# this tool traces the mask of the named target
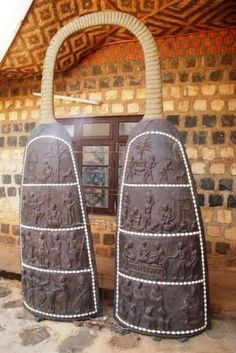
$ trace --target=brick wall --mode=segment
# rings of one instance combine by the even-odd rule
[[[212,283],[219,287],[229,275],[236,270],[236,123],[235,110],[236,106],[235,89],[236,74],[235,41],[235,30],[212,32],[174,38],[162,39],[158,41],[161,57],[161,66],[163,86],[164,116],[180,130],[182,139],[185,144],[195,178],[206,231],[210,272],[219,271],[223,276],[213,276]],[[114,115],[143,114],[145,105],[145,78],[142,52],[136,43],[105,47],[87,57],[78,67],[55,76],[55,93],[81,96],[85,98],[102,100],[102,106],[82,105],[69,102],[55,101],[56,116],[61,117],[103,116]],[[0,177],[0,246],[11,261],[0,260],[0,267],[11,268],[12,262],[17,266],[14,248],[17,252],[18,240],[18,200],[23,149],[28,134],[38,121],[40,98],[32,96],[32,91],[40,91],[40,76],[29,80],[9,81],[2,84],[0,88]],[[90,217],[100,275],[102,275],[104,286],[112,286],[112,274],[114,270],[114,241],[115,217],[93,216]]]

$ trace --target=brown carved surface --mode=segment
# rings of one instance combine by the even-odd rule
[[[208,311],[208,297],[207,270],[205,260],[205,247],[204,232],[193,179],[184,148],[180,142],[177,130],[167,121],[150,120],[139,122],[129,138],[124,167],[124,176],[120,193],[120,203],[118,212],[117,257],[117,279],[116,310],[115,315],[120,323],[135,331],[163,336],[179,337],[197,334],[207,328],[209,324]]]
[[[186,0],[182,1],[176,0],[155,0],[151,1],[145,0],[140,1],[126,0],[85,0],[81,1],[75,0],[55,0],[51,1],[43,0],[34,0],[33,4],[24,20],[18,33],[2,63],[1,68],[1,76],[11,78],[30,76],[41,73],[44,56],[47,48],[52,37],[59,29],[76,16],[80,16],[99,11],[113,10],[125,12],[134,15],[150,29],[153,35],[157,37],[168,36],[183,33],[188,33],[234,27],[236,26],[235,5],[234,0],[206,0],[202,1],[192,0]],[[81,34],[74,35],[65,42],[59,54],[57,62],[57,71],[65,70],[71,67],[77,63],[84,57],[104,44],[133,39],[129,32],[116,26],[95,26],[97,27],[87,29]]]
[[[86,208],[80,178],[77,172],[75,161],[71,147],[70,139],[65,129],[57,123],[45,126],[41,125],[33,130],[26,148],[23,175],[21,210],[21,225],[22,271],[23,296],[25,305],[33,314],[43,317],[64,320],[71,320],[76,317],[88,317],[96,315],[100,311],[99,304],[96,268],[90,230],[85,212]]]
[[[26,303],[37,310],[50,314],[63,315],[73,315],[86,313],[94,310],[92,294],[90,286],[91,280],[91,276],[89,273],[75,274],[68,274],[66,275],[37,272],[33,270],[25,269],[23,272],[23,296]]]
[[[127,321],[132,325],[152,330],[156,330],[157,326],[159,330],[170,331],[188,330],[203,326],[203,304],[201,299],[202,293],[202,285],[182,286],[177,288],[174,286],[149,285],[138,281],[132,282],[126,279],[121,279],[120,286],[119,315],[126,318]]]

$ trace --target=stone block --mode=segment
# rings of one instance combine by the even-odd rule
[[[192,74],[192,82],[201,82],[205,80],[205,73],[203,72],[195,72],[193,73]]]
[[[202,85],[201,90],[203,95],[209,95],[211,96],[215,94],[216,92],[216,86],[214,85]]]
[[[201,178],[200,184],[202,189],[205,190],[214,190],[215,186],[215,182],[214,179],[210,178],[203,178],[202,180]]]
[[[199,132],[194,132],[193,137],[193,143],[196,144],[203,145],[201,144],[206,144],[207,140],[207,135],[209,134],[205,131],[197,131]]]
[[[175,81],[175,75],[176,74],[172,73],[168,72],[170,73],[163,73],[162,76],[162,82],[165,83],[174,83]]]
[[[217,71],[212,71],[210,74],[210,80],[213,81],[221,81],[223,78],[223,74],[224,74],[223,70],[215,70]]]
[[[236,111],[236,99],[229,99],[228,103],[228,107],[229,111]]]
[[[228,179],[224,178],[225,179],[220,179],[219,182],[219,190],[222,191],[231,191],[233,186],[233,181],[232,179]]]
[[[234,149],[231,147],[222,147],[220,150],[220,157],[224,159],[234,159]]]
[[[236,125],[236,122],[235,115],[231,114],[223,114],[221,119],[222,125],[223,126],[232,127]]]
[[[209,196],[209,203],[210,207],[215,207],[222,206],[223,204],[223,196],[219,194],[212,194],[210,195]]]
[[[188,112],[189,108],[189,101],[187,100],[180,100],[179,102],[178,100],[178,104],[177,107],[178,111],[183,112]]]
[[[166,111],[174,111],[174,101],[168,100],[169,101],[164,101],[163,104],[163,110]]]
[[[195,99],[194,106],[194,110],[197,111],[203,111],[207,110],[207,100],[201,99],[197,99],[196,101]]]
[[[127,109],[128,113],[138,113],[139,111],[139,104],[137,103],[131,103],[127,105]]]
[[[188,85],[190,86],[185,86],[184,89],[183,95],[186,96],[194,96],[198,95],[200,91],[200,87],[198,86]]]
[[[203,115],[202,118],[202,124],[207,127],[214,127],[216,124],[216,115]]]
[[[236,241],[236,226],[231,226],[233,227],[226,227],[224,233],[225,239],[231,241]]]
[[[224,100],[220,99],[215,99],[211,101],[210,106],[211,104],[211,109],[214,111],[220,111],[224,108],[225,104]]]
[[[104,233],[103,240],[104,245],[114,245],[115,242],[114,235],[113,233],[106,233],[105,235]]]
[[[121,99],[124,100],[132,100],[134,97],[134,90],[132,89],[123,89],[121,95]]]
[[[189,75],[187,72],[179,72],[179,78],[180,82],[184,82],[188,81]]]
[[[232,80],[236,80],[236,70],[233,70],[229,71],[229,79]]]
[[[193,174],[205,174],[205,170],[206,166],[205,163],[201,162],[195,162],[191,164],[191,166]]]
[[[220,175],[225,173],[225,167],[224,163],[212,163],[210,167],[210,173],[214,175]]]
[[[145,99],[146,97],[146,89],[144,88],[137,88],[136,91],[136,98],[139,99]]]
[[[211,225],[207,226],[207,236],[213,237],[215,238],[220,237],[221,233],[221,229],[220,226],[218,226],[212,225],[210,226]]]
[[[225,132],[223,131],[214,131],[216,132],[212,132],[212,138],[213,144],[221,144],[225,143]]]
[[[219,223],[228,224],[232,222],[232,212],[230,210],[226,210],[222,209],[221,210],[217,210],[217,220]]]
[[[166,120],[167,120],[174,125],[179,125],[179,115],[168,115],[167,117],[166,115]]]
[[[229,253],[230,249],[230,245],[229,243],[221,242],[217,242],[216,245],[215,250],[217,251],[215,252],[221,255],[225,255]]]
[[[186,147],[186,152],[188,156],[188,158],[193,159],[197,159],[198,157],[198,149],[194,147]]]
[[[202,149],[202,158],[205,160],[214,160],[216,156],[216,150],[212,148],[204,147]]]
[[[214,214],[214,210],[212,208],[208,207],[205,207],[201,209],[201,211],[204,223],[211,223],[213,220]]]
[[[16,111],[13,111],[9,112],[9,119],[10,121],[14,121],[18,120],[18,112]]]
[[[232,208],[236,208],[236,195],[229,195],[228,198],[227,203],[227,207]]]
[[[124,111],[124,105],[121,103],[114,103],[116,104],[112,104],[112,113],[116,114],[123,113]]]
[[[236,175],[236,163],[233,163],[231,166],[231,173],[232,175]]]
[[[180,87],[179,87],[174,86],[170,88],[170,92],[172,97],[176,98],[180,98],[181,96],[181,94]]]
[[[233,95],[234,93],[234,85],[232,84],[222,84],[218,86],[219,90],[219,93],[223,95]]]
[[[117,90],[108,90],[110,91],[106,91],[105,94],[105,100],[109,101],[116,100],[118,95],[118,94]]]
[[[232,131],[231,131],[230,135],[230,139],[232,143],[236,144],[236,130]]]

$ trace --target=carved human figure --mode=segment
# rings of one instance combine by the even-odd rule
[[[26,221],[26,224],[29,218],[29,203],[30,203],[28,199],[25,194],[22,197],[22,210],[24,210],[24,212],[22,216],[24,220],[25,223]]]
[[[133,177],[135,174],[135,166],[136,162],[134,156],[131,156],[131,157],[128,163],[127,164],[127,180],[133,181]]]
[[[172,213],[171,208],[167,205],[163,205],[162,208],[162,210],[160,224],[161,231],[170,231],[174,228],[175,224],[175,218]]]
[[[146,195],[144,209],[144,230],[146,230],[146,231],[150,228],[151,224],[152,208],[154,204],[155,203],[153,199],[153,195],[151,190],[150,190],[146,192]]]
[[[37,287],[36,306],[42,310],[42,309],[46,309],[47,305],[47,297],[45,289],[45,285],[47,285],[47,283],[43,283],[45,282],[42,280],[40,275],[38,275],[37,280]]]
[[[61,262],[62,242],[59,237],[59,234],[55,234],[52,240],[52,245],[50,251],[50,256],[51,266],[58,268],[62,267],[61,266]]]
[[[197,323],[199,319],[200,307],[199,303],[199,299],[197,295],[196,287],[195,285],[191,285],[189,291],[185,297],[184,296],[184,301],[182,307],[180,308],[184,313],[185,318],[184,321],[185,324],[189,324],[193,325]]]
[[[142,242],[140,247],[139,254],[137,258],[138,261],[142,263],[147,263],[149,259],[150,250],[148,246],[148,243],[144,241],[145,242]]]
[[[71,268],[75,268],[81,264],[82,255],[83,254],[79,251],[83,248],[84,236],[82,242],[82,247],[79,247],[78,245],[76,233],[71,232],[69,235],[68,246],[68,253],[69,267]]]
[[[158,329],[168,329],[169,324],[171,317],[167,317],[167,313],[164,305],[164,301],[162,291],[158,284],[157,286],[156,284],[151,290],[150,293],[150,299],[153,303],[154,301],[154,306],[156,310],[156,315],[157,321],[156,321]]]
[[[165,253],[165,252],[161,246],[162,245],[158,242],[153,244],[155,245],[154,246],[152,251],[150,255],[149,254],[148,264],[153,265],[157,265],[162,268],[161,269],[160,277],[163,279],[167,278],[167,271],[169,264],[168,259]]]
[[[122,205],[122,209],[121,213],[122,211],[121,217],[122,215],[122,224],[124,225],[126,224],[128,219],[128,215],[130,203],[130,197],[128,192],[126,191],[125,191],[123,196]]]
[[[44,285],[46,286],[47,290],[47,297],[48,301],[47,306],[48,304],[48,310],[51,312],[55,312],[56,300],[56,298],[58,294],[58,280],[56,280],[52,275],[51,277],[49,276],[46,280]]]
[[[27,166],[27,181],[30,182],[36,182],[37,180],[37,173],[36,168],[38,160],[38,156],[36,151],[35,149],[31,147],[29,153],[28,151]]]
[[[54,178],[54,173],[53,168],[50,164],[48,160],[46,159],[44,162],[43,170],[42,175],[43,173],[42,178],[45,182],[49,183],[53,182]]]
[[[129,227],[133,230],[140,230],[141,228],[141,220],[142,216],[140,211],[139,208],[135,207],[134,208],[130,213],[130,214],[128,222]]]
[[[195,279],[195,278],[197,275],[197,270],[196,272],[199,262],[199,260],[197,250],[194,246],[193,242],[191,242],[189,246],[189,250],[190,254],[189,258],[187,262],[187,267],[189,271],[188,278],[191,279]]]
[[[57,291],[55,306],[55,311],[61,314],[65,314],[67,312],[68,300],[69,299],[68,286],[66,280],[67,279],[63,276],[61,276],[59,280],[58,293]]]
[[[134,325],[139,325],[140,320],[140,316],[139,314],[137,305],[134,303],[130,303],[128,308],[127,319],[130,322]]]
[[[64,202],[63,203],[66,209],[66,220],[65,224],[67,225],[71,225],[75,223],[75,207],[76,203],[74,199],[73,201],[72,195],[70,190],[67,190],[65,194]]]
[[[64,173],[61,169],[60,181],[62,182],[71,181],[73,176],[73,172],[72,168],[68,168]]]
[[[125,280],[121,287],[122,295],[124,299],[126,304],[126,308],[128,308],[128,306],[131,300],[132,294],[132,290],[131,281],[129,280]]]
[[[129,241],[125,243],[123,251],[123,255],[124,257],[127,261],[131,260],[135,260],[136,258],[135,250],[134,248],[134,244],[130,239]]]
[[[160,176],[159,182],[165,181],[163,182],[168,183],[169,183],[169,178],[168,173],[171,169],[172,171],[172,161],[171,159],[167,159],[162,165],[159,172]]]
[[[180,241],[177,246],[177,251],[175,255],[173,256],[169,256],[169,258],[173,258],[177,259],[176,274],[174,278],[176,279],[183,280],[185,279],[186,275],[186,269],[187,261],[188,259],[186,250],[184,244]]]
[[[80,293],[76,296],[72,305],[72,308],[75,313],[80,311],[83,310],[89,310],[89,303],[88,296],[90,292],[91,289],[86,278],[81,275],[78,279],[78,288],[81,288]]]
[[[32,272],[29,272],[29,273],[26,278],[26,287],[27,299],[27,303],[32,306],[36,305],[35,304],[35,279]]]
[[[49,210],[47,217],[47,227],[52,228],[57,228],[61,226],[61,213],[57,210],[57,206],[56,204],[52,204],[49,209],[48,212]]]
[[[185,170],[181,170],[176,174],[175,178],[176,176],[176,182],[179,183],[184,183],[186,178],[186,174]]]
[[[43,200],[40,201],[39,196],[37,193],[32,192],[30,193],[29,204],[29,209],[33,219],[31,220],[37,225],[39,221],[43,218],[44,214],[44,212],[42,208],[43,204]]]
[[[146,295],[145,293],[145,289],[143,287],[143,283],[141,282],[137,282],[134,287],[133,292],[133,297],[137,306],[137,307],[142,308],[144,307],[145,299]]]
[[[144,183],[149,182],[153,183],[153,168],[156,166],[157,162],[155,160],[155,156],[153,155],[152,154],[146,162],[145,161],[144,169],[145,167],[143,179]]]
[[[41,232],[39,233],[38,248],[38,261],[40,266],[45,267],[47,264],[48,266],[48,255],[49,251],[47,245],[43,232]]]
[[[149,329],[156,330],[157,328],[157,318],[155,314],[155,307],[153,306],[148,306],[145,310],[142,319],[142,326],[143,326]]]

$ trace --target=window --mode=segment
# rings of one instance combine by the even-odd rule
[[[101,213],[112,214],[116,213],[118,189],[121,179],[123,162],[126,144],[128,136],[142,116],[130,116],[126,117],[110,117],[66,119],[58,119],[58,121],[64,125],[72,139],[74,150],[76,154],[84,188],[87,207],[89,212],[94,213]]]

